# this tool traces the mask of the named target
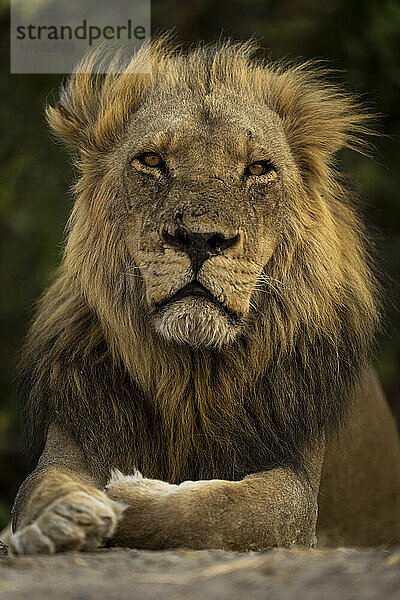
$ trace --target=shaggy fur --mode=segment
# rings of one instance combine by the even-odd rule
[[[177,483],[186,479],[239,478],[280,464],[302,469],[302,452],[319,438],[337,431],[349,405],[352,389],[368,360],[378,318],[376,284],[369,268],[364,230],[333,156],[339,148],[359,146],[366,116],[350,96],[321,80],[321,73],[312,65],[266,64],[253,58],[251,44],[199,47],[186,54],[173,49],[163,39],[142,50],[118,75],[90,76],[92,58],[87,61],[87,75],[75,74],[62,92],[60,104],[47,110],[48,121],[55,133],[81,152],[77,162],[81,175],[75,187],[76,203],[71,217],[63,260],[53,283],[42,299],[24,349],[20,381],[26,398],[28,443],[36,455],[42,450],[50,421],[69,430],[89,463],[106,481],[113,467],[129,474],[138,469],[146,477]],[[140,113],[153,105],[156,124],[172,101],[177,106],[201,106],[204,123],[211,123],[221,106],[232,114],[246,106],[257,130],[258,116],[267,111],[285,143],[282,161],[289,166],[294,176],[270,211],[262,239],[257,239],[257,220],[250,210],[226,220],[226,230],[249,226],[244,243],[251,238],[258,249],[251,253],[246,245],[231,260],[225,286],[227,307],[240,316],[240,324],[233,326],[227,317],[208,307],[207,319],[201,311],[200,303],[184,304],[180,322],[176,312],[155,317],[153,307],[177,289],[167,289],[163,277],[171,279],[176,265],[165,262],[163,274],[137,241],[147,224],[142,221],[131,230],[129,174],[122,178],[121,164],[132,121],[140,132]],[[226,272],[222,256],[211,260],[203,276],[209,286]],[[234,191],[214,177],[213,208]],[[158,182],[144,184],[143,203],[156,203]],[[188,182],[187,195],[210,191],[206,178],[199,185]],[[139,73],[151,52],[151,73]],[[182,273],[189,267],[181,256]]]

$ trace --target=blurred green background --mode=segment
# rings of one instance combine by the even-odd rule
[[[377,131],[385,135],[377,139],[373,160],[346,152],[340,157],[343,168],[351,174],[361,194],[365,217],[373,231],[383,261],[389,307],[387,331],[383,337],[378,362],[378,368],[393,409],[398,415],[400,403],[400,366],[399,319],[394,307],[399,299],[400,235],[399,177],[400,89],[400,4],[395,0],[220,0],[156,1],[152,3],[153,32],[174,26],[178,41],[189,43],[199,39],[214,40],[222,33],[235,39],[258,38],[270,58],[293,57],[325,59],[338,72],[333,78],[364,97],[381,116]],[[27,471],[28,460],[23,456],[21,428],[13,377],[17,352],[31,316],[35,300],[47,284],[51,272],[59,261],[64,225],[73,204],[68,188],[75,176],[70,159],[50,136],[43,119],[44,106],[49,99],[54,100],[62,75],[9,75],[9,9],[7,0],[0,0],[1,53],[0,96],[1,137],[0,142],[0,201],[1,285],[0,308],[1,333],[0,366],[0,526],[8,521],[10,507],[17,488]]]

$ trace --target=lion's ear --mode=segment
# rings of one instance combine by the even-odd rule
[[[112,73],[100,76],[91,73],[87,74],[73,74],[66,88],[62,88],[59,102],[54,106],[48,106],[46,110],[47,121],[54,133],[70,146],[84,154],[94,151],[106,151],[117,140],[129,117],[137,108],[151,81],[148,73],[133,73],[129,72],[116,75]]]
[[[152,83],[152,71],[150,67],[150,56],[163,55],[163,44],[165,40],[162,36],[152,42],[151,51],[149,44],[145,44],[136,52],[127,55],[125,47],[115,51],[106,49],[101,46],[84,56],[71,76],[66,86],[62,87],[59,102],[54,106],[47,107],[46,114],[48,123],[57,136],[73,148],[77,148],[84,154],[93,151],[107,151],[118,139],[133,111],[137,109]]]
[[[47,121],[54,133],[72,147],[79,147],[82,130],[82,124],[77,117],[67,110],[63,104],[60,102],[53,107],[49,105],[46,109],[46,115]]]
[[[349,148],[364,153],[368,153],[367,135],[373,134],[368,125],[374,117],[350,94],[347,94],[334,84],[326,83],[325,78],[329,73],[310,63],[306,63],[293,67],[286,68],[279,65],[270,73],[270,93],[275,108],[282,120],[289,144],[305,178],[310,178],[314,180],[327,181],[329,167],[335,154],[342,148]]]
[[[47,121],[54,133],[70,146],[75,149],[85,150],[90,143],[91,131],[95,125],[98,116],[99,106],[98,87],[90,74],[73,74],[66,87],[62,87],[59,102],[54,106],[48,106],[46,110]]]

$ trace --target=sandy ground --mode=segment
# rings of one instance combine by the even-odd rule
[[[271,550],[260,553],[238,554],[219,551],[161,551],[155,552],[120,549],[103,550],[93,553],[75,553],[36,557],[19,557],[0,555],[0,600],[32,599],[37,600],[129,600],[138,598],[142,600],[223,600],[259,600],[400,600],[400,547],[381,549],[287,550]]]

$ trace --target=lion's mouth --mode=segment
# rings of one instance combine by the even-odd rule
[[[195,296],[204,298],[216,306],[232,321],[236,324],[240,320],[240,316],[230,310],[221,302],[203,285],[196,281],[193,281],[186,285],[174,294],[157,305],[157,310],[161,310],[172,303],[185,298]]]

